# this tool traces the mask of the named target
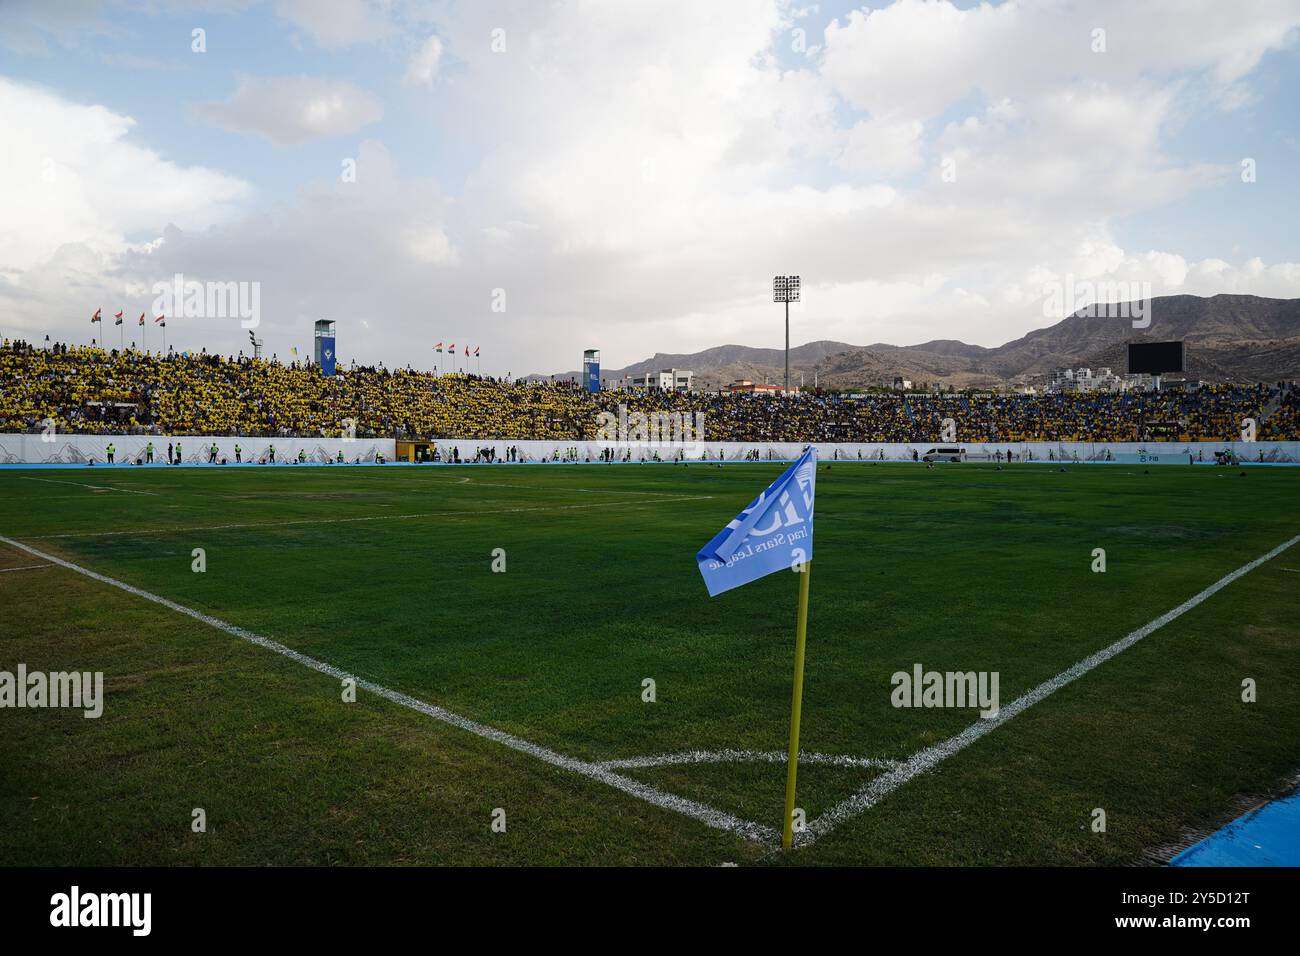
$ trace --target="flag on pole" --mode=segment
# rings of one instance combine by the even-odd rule
[[[165,315],[160,315],[155,317],[154,321],[164,328],[166,327],[165,319]]]
[[[115,314],[115,325],[123,325],[123,311],[119,311],[119,312]]]
[[[433,349],[438,353],[443,353],[443,344],[440,340]]]
[[[144,327],[145,325],[145,321],[146,313],[142,312],[139,318],[138,323],[139,326]]]
[[[814,445],[810,447],[696,555],[699,568],[711,597],[777,571],[792,569],[812,559],[816,455]]]
[[[475,357],[478,357],[480,353],[480,347],[475,347],[474,354]]]
[[[448,351],[451,354],[455,354],[455,345],[454,343],[449,346]]]
[[[97,309],[93,315],[91,319],[91,324],[98,323],[102,323],[101,313],[103,309]]]
[[[782,845],[787,850],[793,846],[796,782],[813,537],[816,460],[815,446],[810,447],[697,554],[697,562],[711,597],[774,572],[789,569],[799,572],[799,590],[794,661]]]

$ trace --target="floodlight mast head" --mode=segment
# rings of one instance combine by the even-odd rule
[[[800,302],[800,276],[796,275],[789,276],[775,276],[773,282],[773,302],[785,304],[785,364],[784,391],[785,397],[789,395],[790,382],[789,377],[789,302]]]
[[[773,301],[779,303],[800,302],[800,276],[775,276],[773,282]]]

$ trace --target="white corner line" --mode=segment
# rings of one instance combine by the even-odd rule
[[[785,764],[789,761],[787,751],[762,751],[731,749],[723,749],[715,751],[693,751],[618,759],[599,762],[597,766],[607,769],[644,769],[664,766],[734,762],[760,762]],[[891,769],[898,766],[900,762],[887,759],[834,754],[812,753],[801,751],[798,758],[799,765],[827,765],[851,768],[870,768]]]
[[[701,803],[669,793],[615,773],[599,764],[564,755],[518,737],[346,672],[329,664],[306,655],[278,642],[152,593],[36,549],[18,541],[0,535],[0,541],[41,559],[160,605],[287,658],[318,672],[340,680],[353,679],[358,687],[387,700],[478,736],[495,742],[560,768],[599,782],[658,807],[684,815],[716,829],[733,832],[749,839],[770,844],[779,841],[779,835],[774,828],[739,818]]]
[[[997,716],[979,720],[954,736],[915,754],[898,766],[869,782],[857,792],[808,824],[807,831],[796,840],[796,846],[806,846],[829,833],[840,824],[874,806],[911,779],[930,770],[1022,712],[1202,603],[1226,586],[1300,542],[1300,535],[1296,535],[1262,556],[1231,572],[1180,605],[1034,688],[1000,710]]]
[[[0,569],[0,573],[4,573],[44,568],[54,566],[48,563],[34,565]]]

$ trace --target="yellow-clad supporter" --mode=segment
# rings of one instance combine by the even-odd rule
[[[6,341],[0,349],[0,431],[40,431],[52,424],[57,431],[102,434],[295,436],[339,435],[512,440],[596,439],[602,412],[704,415],[704,440],[746,442],[934,442],[949,426],[959,442],[1239,440],[1251,421],[1258,440],[1300,440],[1300,389],[1293,384],[1217,385],[1153,392],[1058,394],[901,394],[881,392],[850,396],[808,392],[792,399],[750,394],[610,390],[591,395],[573,382],[527,382],[379,367],[344,367],[327,379],[312,365],[198,353],[161,355],[81,346],[46,346]]]

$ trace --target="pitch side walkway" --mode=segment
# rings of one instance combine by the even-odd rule
[[[1184,867],[1259,866],[1300,866],[1300,790],[1288,797],[1274,801],[1239,818],[1173,858],[1171,865]]]

